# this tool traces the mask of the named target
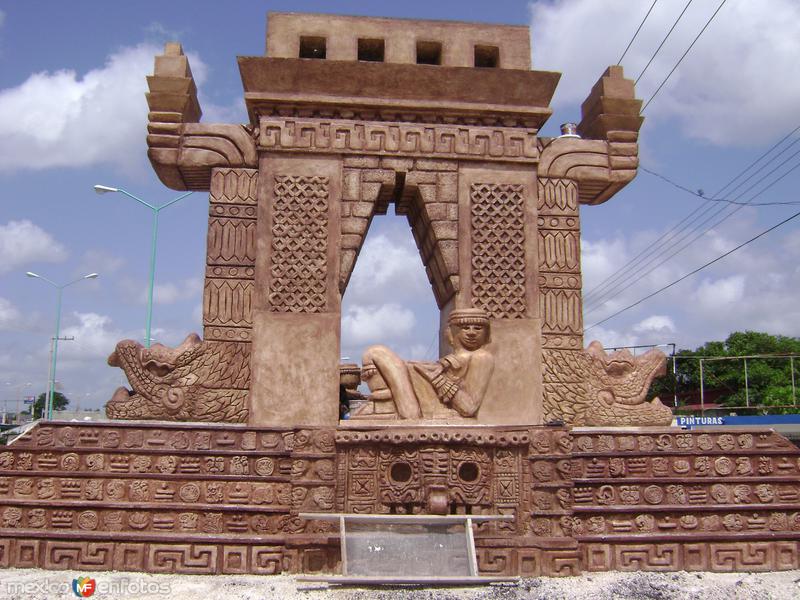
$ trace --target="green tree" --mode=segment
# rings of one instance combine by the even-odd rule
[[[63,393],[55,391],[53,398],[53,411],[64,410],[69,403],[69,400]],[[34,402],[32,415],[35,417],[41,417],[43,414],[47,393],[41,393]]]
[[[800,355],[800,338],[766,334],[762,332],[745,331],[731,333],[726,340],[708,342],[694,350],[681,349],[677,352],[676,377],[672,377],[672,360],[668,361],[667,376],[656,382],[651,389],[651,396],[659,395],[665,403],[672,398],[676,391],[681,404],[699,404],[700,382],[699,356],[710,360],[703,360],[703,385],[705,401],[732,407],[749,405],[776,406],[768,412],[794,412],[793,408],[776,408],[780,405],[793,404],[792,362],[784,356],[791,354]],[[723,358],[755,355],[773,355],[768,357],[747,359],[747,386],[745,380],[744,360],[712,360],[716,357]],[[800,358],[797,358],[794,372],[795,381],[800,385]],[[740,414],[762,412],[766,409],[739,409]]]

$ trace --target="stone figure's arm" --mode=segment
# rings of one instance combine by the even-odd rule
[[[481,405],[494,369],[494,358],[488,351],[478,350],[471,355],[468,370],[452,399],[451,406],[465,417],[472,417],[476,415]]]
[[[391,390],[387,388],[375,390],[368,395],[368,399],[374,401],[385,401],[392,400],[392,394]]]

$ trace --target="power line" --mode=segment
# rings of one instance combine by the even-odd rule
[[[666,82],[671,76],[707,28],[711,22],[719,12],[727,0],[722,0],[722,1],[715,11],[707,21],[699,33],[695,37],[691,44],[683,54],[667,76],[661,83],[640,112],[640,115],[644,110],[660,91]],[[703,207],[702,205],[697,207],[669,232],[664,235],[668,235],[681,229],[684,224],[697,212],[700,211],[701,213],[707,211],[711,205],[710,203]],[[679,16],[657,50],[656,49],[656,55],[661,47],[669,36],[681,18],[691,2],[691,1],[685,6],[683,11]],[[634,262],[644,253],[651,255],[656,251],[657,246],[653,245],[648,253],[647,249],[646,249],[639,253],[633,260]],[[616,279],[630,263],[627,265],[610,277]],[[655,56],[655,53],[644,69],[647,69]],[[592,296],[592,293],[596,292],[597,288],[587,295],[587,299]],[[636,80],[637,83],[644,73],[644,70]],[[603,286],[609,278],[600,283],[600,286]],[[729,185],[742,174],[741,173],[728,184]],[[661,240],[665,236],[661,236],[657,242]],[[717,196],[722,190],[714,195]]]
[[[647,106],[652,101],[675,71],[680,64],[701,36],[718,13],[727,0],[723,0],[720,4],[687,49],[683,54],[667,76],[661,83],[642,109],[641,114]],[[712,205],[708,203],[705,207],[699,206],[696,208],[679,223],[668,232],[660,237],[656,242],[671,234],[681,229],[684,223],[686,223],[696,212],[700,211],[705,212]],[[653,253],[658,246],[652,245],[649,253],[646,249],[641,252],[630,262],[614,274],[609,277],[615,279],[620,274],[633,262],[634,262],[644,253],[649,255]],[[691,2],[690,0],[664,39],[659,47],[656,51],[656,55],[661,47],[669,36],[681,18]],[[732,183],[748,169],[745,169],[742,173],[732,180],[728,185]],[[645,68],[645,71],[655,57],[655,53]],[[601,288],[607,282],[609,278],[600,283]],[[587,297],[587,300],[597,289],[596,287]],[[644,73],[644,70],[637,79],[637,83]]]
[[[710,230],[724,222],[750,203],[754,199],[782,180],[800,166],[800,161],[755,194],[746,203],[741,203],[729,213],[696,235],[684,245],[642,274],[642,270],[659,258],[657,254],[629,276],[635,276],[644,277],[681,252]],[[607,290],[600,298],[592,301],[593,305],[598,307],[609,299],[617,296],[633,285],[633,283],[623,284],[626,282],[618,282],[611,290]],[[740,197],[778,169],[800,152],[799,150],[737,197]],[[723,206],[714,213],[700,223],[694,231],[698,231],[703,226],[719,214],[727,207]],[[687,235],[677,241],[676,244],[686,239]]]
[[[701,216],[710,210],[714,204],[712,200],[716,198],[746,173],[770,154],[800,129],[799,124],[748,165],[709,198],[705,198],[708,202],[698,206],[687,214],[683,219],[658,238],[649,246],[641,251],[624,265],[597,285],[585,295],[584,302],[588,301],[599,294],[604,295],[605,289],[614,284],[636,267],[633,266],[643,261],[654,254],[665,254],[670,248],[659,250],[658,244],[663,241],[667,243],[679,236],[680,238],[670,245],[673,247],[687,237],[682,235],[683,226],[696,215]],[[733,191],[739,189],[800,140],[798,138],[767,161],[734,187]],[[654,257],[651,261],[658,258]]]
[[[790,221],[800,216],[800,210],[789,217],[765,230],[753,237],[721,255],[677,279],[667,285],[644,297],[632,304],[616,312],[610,316],[584,329],[584,332],[604,323],[649,299],[666,290],[726,257]]]
[[[631,271],[637,268],[635,265],[652,256],[648,263],[657,259],[657,255],[662,255],[686,238],[681,232],[685,228],[682,226],[698,213],[701,217],[715,204],[707,197],[707,202],[694,209],[668,231],[663,234],[648,247],[642,250],[631,260],[588,292],[584,298],[585,302],[598,295],[605,295],[608,287],[614,285]],[[771,147],[714,194],[712,198],[716,198],[735,181],[769,154],[795,132],[800,129],[800,124],[797,127]],[[800,140],[796,140],[773,157],[737,185],[734,189],[738,189]],[[663,240],[671,243],[667,248],[659,250],[657,244]]]
[[[619,59],[616,64],[620,65],[625,56],[627,52],[630,48],[649,16],[652,11],[658,0],[654,0],[646,14],[636,30],[636,31],[626,47],[622,55]]]
[[[655,91],[641,109],[640,114],[644,112],[644,111],[660,91],[689,52],[718,13],[727,0],[722,0],[722,1],[716,10],[708,20],[704,26],[694,39],[690,45],[670,71],[666,78],[661,82]]]
[[[648,62],[638,77],[635,81],[635,84],[637,84],[649,67],[679,22],[682,18],[688,8],[692,4],[693,0],[689,0],[686,5],[665,36],[656,50],[650,58]]]
[[[735,181],[769,154],[800,129],[800,124],[788,133],[751,163],[727,184],[715,194],[720,194]],[[777,155],[779,156],[789,148],[786,148]],[[793,146],[797,142],[793,142],[789,147]]]
[[[741,202],[727,198],[706,197],[701,191],[694,191],[676,182],[661,174],[641,166],[640,165],[639,169],[656,177],[662,180],[676,188],[687,193],[710,202],[718,202],[727,203],[735,205],[762,206],[772,206],[795,205],[800,204],[800,201],[776,202],[751,203]]]

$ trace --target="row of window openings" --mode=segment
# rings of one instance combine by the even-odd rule
[[[384,62],[385,41],[381,39],[358,39],[358,61]],[[441,65],[442,44],[438,42],[418,41],[416,47],[416,64]],[[326,38],[318,37],[302,36],[300,40],[299,58],[305,58],[326,59]],[[495,46],[475,45],[474,50],[474,67],[497,68],[499,63],[499,48]]]

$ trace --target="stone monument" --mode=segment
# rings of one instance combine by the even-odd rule
[[[758,570],[798,568],[800,520],[800,452],[773,430],[682,430],[670,428],[671,410],[647,396],[650,382],[665,369],[662,352],[607,354],[598,341],[583,349],[579,208],[605,202],[636,176],[641,103],[619,66],[608,67],[583,102],[581,123],[553,139],[540,136],[560,74],[531,70],[528,27],[298,14],[270,13],[265,56],[239,58],[249,124],[202,124],[195,83],[180,44],[168,43],[149,80],[148,155],[159,178],[171,189],[210,192],[202,338],[192,333],[176,348],[120,341],[108,362],[125,370],[132,389],[119,388],[106,406],[111,423],[40,423],[0,455],[0,566],[191,573],[335,572],[340,566],[338,536],[329,520],[302,518],[307,513],[510,515],[512,520],[481,522],[475,532],[477,567],[486,575],[566,575],[595,570]],[[409,221],[440,312],[439,360],[428,363],[407,361],[385,346],[369,347],[360,365],[339,365],[341,300],[372,219],[386,214],[389,204]],[[350,421],[339,421],[340,399],[363,400]],[[356,389],[360,377],[370,388],[364,399]]]

